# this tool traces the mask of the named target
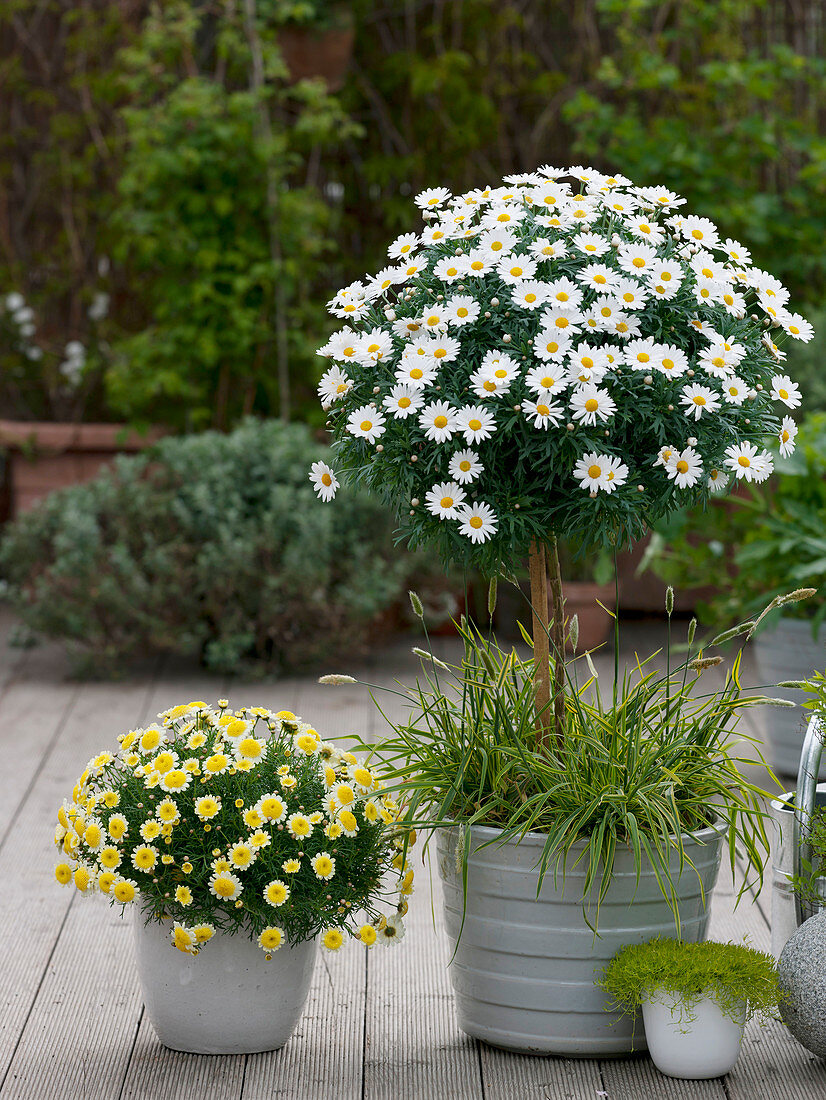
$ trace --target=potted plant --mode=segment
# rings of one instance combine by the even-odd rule
[[[733,782],[736,769],[725,747],[724,725],[736,700],[727,685],[719,703],[692,727],[690,703],[671,694],[670,679],[637,695],[616,680],[600,720],[583,708],[566,672],[564,600],[557,548],[559,538],[614,552],[669,512],[744,480],[763,482],[774,466],[764,441],[785,431],[779,412],[799,403],[797,388],[778,367],[777,333],[808,337],[807,323],[784,307],[789,297],[777,281],[752,267],[743,245],[722,238],[711,222],[682,212],[683,200],[664,188],[637,187],[587,168],[545,169],[507,178],[501,186],[454,195],[439,186],[416,196],[425,225],[392,241],[384,270],[340,290],[328,306],[343,326],[320,351],[332,361],[319,386],[337,459],[310,472],[320,497],[330,498],[342,477],[363,484],[397,509],[400,540],[437,547],[444,561],[475,568],[494,581],[528,558],[531,586],[533,663],[513,680],[500,668],[505,687],[522,701],[520,713],[503,712],[504,698],[485,710],[471,685],[464,687],[454,717],[459,739],[481,725],[483,712],[516,754],[507,786],[494,792],[499,817],[437,790],[414,744],[395,761],[398,782],[419,787],[410,804],[411,819],[451,828],[467,914],[495,899],[497,919],[488,924],[513,1011],[504,1012],[502,997],[475,997],[473,981],[452,967],[465,1029],[498,1045],[544,1053],[618,1052],[630,1048],[630,1032],[594,1030],[593,1014],[566,1013],[571,1034],[549,1034],[548,1020],[528,1002],[520,978],[541,972],[564,983],[560,961],[589,955],[593,938],[580,909],[596,885],[600,914],[620,913],[617,937],[639,938],[638,903],[653,920],[674,920],[686,897],[701,895],[674,924],[696,938],[705,932],[703,915],[723,830],[716,821],[670,802],[677,789],[664,775],[660,789],[672,810],[647,817],[630,812],[590,825],[595,807],[629,806],[622,770],[614,771],[616,785],[596,793],[577,778],[591,763],[577,736],[582,729],[608,752],[641,706],[654,729],[670,708],[676,715],[673,767],[709,769],[722,752]],[[576,902],[576,922],[537,936],[531,959],[509,949],[500,914],[511,911],[514,923],[541,906],[538,890],[552,885]],[[759,796],[746,784],[719,812],[741,837],[758,869],[765,838]],[[572,801],[556,815],[537,779],[546,767],[571,778]],[[628,885],[651,871],[660,899],[629,894]],[[477,759],[488,776],[503,747],[481,744]],[[462,752],[454,762],[451,788],[461,787],[472,760]],[[525,891],[516,896],[501,869],[523,868]],[[474,862],[479,852],[494,861],[486,878]],[[570,998],[571,984],[556,987],[559,1004]],[[525,704],[534,715],[529,740]]]
[[[280,1048],[288,1040],[303,1009],[313,969],[317,939],[328,950],[337,951],[348,934],[367,945],[400,941],[413,875],[405,856],[411,839],[406,829],[394,826],[399,807],[372,773],[290,712],[249,706],[233,712],[225,699],[214,708],[201,701],[175,706],[158,716],[158,723],[121,735],[117,752],[103,751],[88,762],[69,799],[59,808],[55,840],[62,854],[54,872],[59,883],[106,895],[111,905],[134,910],[136,958],[147,1011],[161,1042],[174,1049],[202,1053],[241,1053]],[[377,907],[390,896],[386,875],[395,880],[398,899],[388,918]]]
[[[604,969],[600,985],[625,1012],[634,1013],[642,1009],[647,1047],[656,1067],[667,1076],[688,1079],[705,1079],[724,1075],[731,1070],[738,1058],[745,1023],[755,1015],[771,1015],[778,1007],[779,994],[776,964],[772,957],[742,945],[716,942],[688,943],[659,936],[645,943],[625,946]]]
[[[791,583],[817,590],[811,599],[779,608],[764,620],[755,639],[754,653],[761,682],[769,684],[805,679],[822,666],[826,640],[826,540],[822,531],[826,504],[826,414],[814,414],[801,421],[794,451],[781,456],[770,484],[755,486],[706,510],[682,513],[663,525],[650,563],[665,580],[683,586],[695,586],[715,576],[718,590],[703,611],[717,624],[753,615],[768,598],[785,591]],[[796,707],[766,715],[767,754],[777,773],[796,777],[806,724],[799,690],[782,687],[778,693],[796,703]]]
[[[352,57],[355,35],[355,26],[352,11],[345,3],[331,3],[327,0],[277,0],[274,13],[276,21],[281,24],[278,34],[278,43],[292,83],[305,79],[322,78],[329,93],[340,91]]]

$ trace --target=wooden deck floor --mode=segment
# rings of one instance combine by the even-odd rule
[[[306,1011],[291,1042],[280,1053],[212,1058],[172,1053],[159,1044],[143,1011],[131,953],[131,928],[100,899],[86,899],[53,883],[55,810],[91,754],[112,744],[117,733],[143,722],[180,699],[229,697],[235,705],[256,703],[295,710],[331,739],[350,732],[377,733],[382,721],[362,687],[320,688],[313,679],[293,679],[267,685],[245,685],[208,677],[192,667],[150,666],[117,683],[75,683],[66,678],[66,663],[58,648],[44,647],[21,654],[6,647],[9,620],[0,618],[0,1083],[2,1098],[94,1100],[262,1100],[279,1097],[306,1100],[618,1100],[648,1098],[667,1100],[809,1100],[826,1096],[826,1064],[812,1057],[778,1025],[749,1028],[739,1063],[729,1077],[708,1082],[678,1082],[660,1076],[645,1055],[612,1061],[517,1057],[477,1044],[458,1031],[453,1012],[437,886],[420,867],[405,942],[398,949],[365,951],[353,944],[336,955],[320,957]],[[766,902],[743,904],[734,913],[731,878],[723,873],[712,906],[712,936],[769,948]],[[389,683],[396,674],[409,680],[414,670],[405,645],[391,650],[368,674]]]

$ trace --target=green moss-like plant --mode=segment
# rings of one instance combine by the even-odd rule
[[[777,1006],[779,995],[775,960],[771,956],[743,945],[710,941],[691,943],[658,937],[647,942],[624,946],[605,968],[598,984],[610,994],[618,1006],[629,1013],[636,1010],[647,996],[659,992],[675,994],[683,999],[681,1018],[691,1020],[693,1008],[701,998],[712,997],[727,1017],[738,1020],[745,1004],[746,1020],[756,1015],[771,1015]]]

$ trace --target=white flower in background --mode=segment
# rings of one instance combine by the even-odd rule
[[[724,242],[722,246],[719,246],[729,259],[734,263],[741,266],[746,266],[751,264],[751,255],[749,250],[739,242],[731,238],[727,238]]]
[[[579,480],[580,488],[588,489],[594,494],[600,491],[610,493],[623,484],[627,477],[627,468],[612,456],[590,452],[583,455],[575,464],[573,471],[574,478]]]
[[[666,210],[684,204],[686,200],[667,189],[662,187],[646,187],[638,189],[640,196],[647,201]]]
[[[537,237],[529,246],[529,252],[539,261],[563,258],[567,252],[567,245],[564,240],[554,241],[547,237]]]
[[[332,468],[322,460],[313,463],[310,469],[310,479],[318,496],[325,502],[334,499],[339,483]]]
[[[512,230],[505,228],[489,229],[481,235],[478,242],[478,247],[490,253],[494,259],[501,260],[512,251],[518,240],[517,236]]]
[[[570,383],[564,368],[556,369],[551,365],[535,367],[528,371],[525,377],[526,387],[541,397],[551,397],[565,390]]]
[[[498,521],[494,510],[487,504],[483,502],[476,502],[472,506],[464,505],[461,510],[459,532],[476,544],[487,542],[496,533],[498,526]]]
[[[527,419],[532,422],[534,427],[547,430],[550,425],[556,427],[564,417],[564,409],[562,404],[543,401],[541,398],[535,402],[528,399],[523,400],[521,407]]]
[[[705,413],[712,413],[718,410],[720,406],[719,396],[710,388],[695,384],[684,387],[680,399],[680,403],[686,406],[685,415],[689,417],[693,416],[696,421]]]
[[[458,419],[455,411],[448,402],[439,401],[427,405],[419,414],[418,421],[425,433],[427,439],[439,443],[448,441],[458,429]]]
[[[474,249],[467,255],[464,266],[464,275],[475,278],[481,278],[493,271],[496,263],[491,254],[479,249]]]
[[[355,410],[351,413],[347,423],[347,431],[355,437],[364,438],[371,444],[385,432],[385,419],[377,409],[369,404]]]
[[[339,361],[355,360],[358,335],[346,325],[342,330],[334,334],[322,348],[318,349],[318,354]]]
[[[614,319],[612,328],[608,331],[613,331],[621,340],[628,340],[640,335],[641,327],[639,317],[623,314],[617,314]]]
[[[572,337],[579,332],[581,327],[579,311],[548,307],[541,313],[541,321],[543,330],[556,333],[557,335],[566,334]]]
[[[415,256],[406,259],[401,262],[398,269],[398,282],[402,284],[419,274],[426,269],[426,262],[419,256]]]
[[[654,467],[659,466],[667,467],[672,460],[676,449],[669,445],[664,445],[659,451],[656,458],[653,462]]]
[[[437,224],[426,227],[422,233],[420,239],[421,244],[424,246],[441,243],[448,239],[449,229],[440,222],[435,223]]]
[[[448,472],[454,480],[462,484],[469,484],[483,472],[484,468],[477,453],[469,448],[456,453],[451,457],[448,468]]]
[[[450,199],[451,193],[446,187],[437,187],[424,190],[416,195],[414,200],[417,206],[421,209],[435,209],[442,205]]]
[[[480,306],[473,298],[467,295],[456,295],[448,300],[444,305],[443,314],[447,322],[451,326],[460,327],[473,322],[478,318],[480,311]]]
[[[352,386],[352,381],[340,367],[334,365],[324,373],[318,385],[318,392],[324,406],[328,406],[334,402],[343,399]]]
[[[481,360],[480,368],[486,372],[500,384],[508,383],[520,375],[519,367],[516,361],[507,353],[495,351],[487,351]]]
[[[31,361],[40,361],[43,357],[43,350],[38,346],[34,345],[26,348],[25,353],[26,357]]]
[[[404,355],[401,362],[395,370],[395,379],[397,383],[407,385],[419,390],[423,389],[435,381],[437,370],[436,364],[423,358],[418,358],[414,355]]]
[[[478,443],[491,437],[496,430],[496,422],[493,413],[481,406],[475,405],[463,407],[456,415],[456,429],[462,432],[468,444]]]
[[[698,482],[702,474],[702,461],[700,456],[693,447],[689,446],[681,451],[673,451],[670,457],[665,464],[665,470],[669,478],[675,482],[678,488],[690,488]]]
[[[645,339],[630,340],[625,347],[623,353],[623,360],[629,367],[647,374],[653,370],[660,358],[660,347],[654,339],[644,338]]]
[[[587,289],[596,291],[601,294],[608,294],[619,285],[621,276],[617,270],[601,263],[592,263],[581,269],[576,276],[577,280]]]
[[[781,401],[790,408],[797,408],[801,403],[801,397],[799,387],[787,376],[776,375],[772,378],[771,389],[771,398]]]
[[[616,287],[612,289],[612,293],[624,310],[634,311],[643,309],[651,294],[642,284],[631,278],[621,278]]]
[[[427,509],[441,520],[459,518],[460,514],[459,510],[466,497],[465,491],[456,483],[451,481],[437,484],[426,494],[425,501]]]
[[[717,228],[709,219],[695,216],[687,216],[681,219],[680,232],[685,239],[693,243],[700,244],[706,247],[713,247],[719,240]]]
[[[566,277],[560,277],[546,284],[550,304],[553,309],[570,311],[579,311],[583,296],[583,288],[573,281]]]
[[[102,320],[108,315],[110,302],[110,294],[99,291],[94,294],[93,299],[88,309],[87,314],[90,320],[94,322],[98,322]]]
[[[382,405],[392,414],[395,419],[405,419],[420,409],[424,403],[424,397],[422,391],[405,384],[396,384],[391,389],[390,393],[383,398]]]
[[[569,368],[569,379],[583,383],[596,383],[602,380],[610,366],[607,349],[603,348],[598,348],[584,342],[578,344],[569,354],[568,364]]]
[[[689,360],[683,351],[674,345],[656,345],[656,353],[654,357],[654,365],[656,369],[669,377],[676,378],[682,376],[689,368]]]
[[[616,410],[616,405],[609,392],[594,385],[587,384],[575,389],[569,400],[569,405],[573,412],[573,420],[590,426],[605,422],[613,416]]]
[[[629,274],[637,277],[646,276],[658,267],[658,255],[656,249],[650,245],[641,242],[637,244],[626,243],[620,246],[617,253],[617,261],[620,268]]]
[[[434,304],[426,309],[420,318],[420,323],[423,331],[434,333],[442,333],[447,327],[448,322],[445,314],[446,312],[443,306],[439,304]]]
[[[707,484],[712,493],[716,494],[724,491],[728,484],[729,478],[727,474],[716,468],[714,468],[708,472]]]
[[[783,419],[780,431],[778,436],[780,445],[780,452],[783,457],[787,457],[792,454],[795,448],[795,440],[798,429],[792,418],[787,416]]]
[[[743,479],[749,482],[760,482],[766,479],[771,473],[773,466],[771,458],[765,450],[759,454],[756,446],[747,441],[736,444],[732,444],[725,451],[725,464],[734,474],[737,479]]]
[[[656,222],[651,221],[643,217],[633,216],[626,219],[626,224],[628,228],[633,235],[654,245],[659,244],[664,240],[665,234],[663,230]]]
[[[15,292],[11,292],[5,296],[5,306],[8,311],[14,314],[20,310],[25,306],[25,300],[22,294]]]
[[[492,376],[491,372],[481,365],[469,378],[469,383],[474,394],[481,398],[504,395],[510,387],[510,380],[506,378],[500,379]]]

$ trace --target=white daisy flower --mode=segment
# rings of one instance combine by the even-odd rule
[[[440,444],[450,439],[458,427],[456,412],[447,402],[439,401],[427,405],[420,413],[418,419],[419,425],[424,429],[426,438]]]
[[[567,243],[562,239],[554,241],[547,237],[540,236],[530,243],[529,250],[538,261],[542,261],[563,258],[567,252]]]
[[[477,319],[480,313],[480,305],[475,299],[467,295],[456,295],[448,300],[444,306],[444,316],[450,326],[460,327],[473,322]]]
[[[401,285],[427,269],[427,260],[421,256],[414,256],[403,261],[398,268],[398,281]]]
[[[374,299],[389,290],[396,282],[398,278],[398,267],[385,267],[376,274],[370,281],[365,289],[365,298]]]
[[[435,484],[425,495],[426,509],[441,520],[460,518],[460,507],[466,499],[465,491],[456,483],[452,481]]]
[[[348,326],[332,335],[322,351],[334,360],[345,362],[351,360],[355,361],[356,354],[357,336]]]
[[[564,391],[570,383],[565,370],[560,366],[559,371],[549,366],[538,366],[529,370],[525,377],[526,387],[542,398],[553,396]]]
[[[710,342],[719,341],[722,339],[710,323],[697,315],[689,318],[688,322],[692,328],[706,337]]]
[[[621,269],[635,276],[643,276],[654,270],[658,265],[658,258],[656,250],[650,245],[645,243],[627,243],[620,246],[617,253],[617,261]]]
[[[573,470],[573,477],[579,480],[580,487],[591,491],[593,495],[600,491],[611,492],[622,484],[628,470],[609,455],[590,452],[583,455],[576,463]],[[608,474],[613,472],[614,476],[609,480]]]
[[[713,468],[709,473],[707,480],[707,485],[711,492],[716,494],[724,491],[728,483],[729,479],[727,474],[717,468]]]
[[[704,278],[697,278],[694,290],[694,296],[696,301],[700,304],[712,305],[721,303],[723,293],[727,290],[724,284],[714,280],[708,280]]]
[[[558,362],[564,359],[572,343],[572,336],[556,329],[543,329],[534,337],[533,346],[534,354],[539,360]]]
[[[757,292],[758,299],[763,306],[783,307],[789,299],[789,292],[780,281],[768,273],[755,268],[750,274],[750,282]]]
[[[550,300],[549,285],[536,280],[525,280],[512,288],[511,295],[513,304],[529,310],[534,310],[543,306]]]
[[[648,201],[655,205],[664,209],[669,209],[683,204],[687,201],[673,192],[663,187],[654,188],[650,187],[637,189],[639,194]]]
[[[439,333],[445,330],[448,323],[445,314],[445,310],[443,306],[439,304],[435,304],[430,307],[422,314],[420,319],[423,330],[428,332]]]
[[[332,468],[323,461],[316,461],[311,465],[309,477],[319,498],[325,502],[334,499],[339,483]]]
[[[479,442],[491,437],[496,430],[496,424],[494,414],[482,406],[475,405],[464,407],[456,413],[455,425],[457,430],[461,431],[469,444]]]
[[[391,413],[395,419],[405,419],[423,407],[424,399],[422,392],[410,385],[402,384],[395,384],[389,394],[385,396],[382,402],[383,407]]]
[[[725,378],[732,373],[743,357],[740,353],[741,346],[729,344],[723,341],[715,341],[699,353],[697,363],[708,373],[719,378]]]
[[[528,399],[524,399],[521,407],[527,418],[533,422],[534,427],[547,430],[550,425],[557,426],[564,417],[564,408],[560,403],[546,403],[541,398],[535,402]]]
[[[580,320],[580,314],[578,310],[568,310],[553,307],[545,309],[540,318],[543,330],[548,330],[558,333],[566,333],[571,336],[579,332],[581,327]]]
[[[780,312],[778,319],[784,330],[792,337],[803,342],[808,342],[814,337],[814,328],[808,321],[799,314],[787,312],[786,310]]]
[[[641,329],[639,317],[620,313],[614,317],[612,326],[607,330],[614,332],[621,340],[628,340],[639,336]]]
[[[469,448],[455,453],[451,458],[448,467],[448,472],[454,480],[462,484],[468,484],[477,478],[484,469],[477,453]]]
[[[438,222],[426,228],[421,234],[420,241],[425,246],[429,245],[440,244],[448,239],[449,229],[441,222]]]
[[[740,266],[748,266],[751,262],[751,256],[750,251],[737,241],[731,238],[727,238],[722,245],[717,246],[726,254],[731,261]]]
[[[679,377],[689,369],[689,360],[683,351],[674,345],[656,345],[656,354],[654,358],[654,367],[669,377]]]
[[[583,289],[566,277],[560,277],[546,284],[550,303],[553,309],[563,309],[569,311],[578,310],[582,300]]]
[[[664,260],[658,259],[650,268],[647,273],[650,285],[654,288],[659,297],[668,299],[674,296],[677,292],[684,279],[684,272],[682,266],[674,260]],[[655,289],[662,286],[661,292]]]
[[[461,511],[459,533],[471,539],[474,544],[486,542],[495,534],[498,527],[498,520],[495,512],[490,506],[483,502],[476,502],[472,506],[464,505]]]
[[[591,224],[599,215],[599,206],[598,201],[591,199],[585,199],[581,196],[575,198],[568,210],[570,217],[574,219],[574,223],[585,226]]]
[[[727,287],[721,294],[721,301],[729,315],[738,318],[743,318],[747,311],[747,303],[745,297],[741,294]]]
[[[702,250],[691,257],[690,264],[697,277],[713,282],[724,284],[730,281],[730,273],[725,265],[716,260],[708,251]]]
[[[693,384],[683,388],[679,402],[687,407],[684,410],[687,417],[693,416],[698,421],[703,413],[712,413],[718,410],[720,406],[720,401],[718,396],[713,390],[697,384]]]
[[[616,410],[616,404],[606,389],[601,389],[594,385],[587,384],[575,389],[569,399],[569,406],[573,411],[573,420],[592,426],[599,422],[603,423],[612,417]]]
[[[616,214],[626,217],[631,215],[636,211],[638,204],[636,200],[632,196],[615,191],[609,191],[601,196],[602,204]]]
[[[440,365],[454,361],[458,356],[461,349],[460,341],[453,337],[444,334],[440,334],[431,339],[425,350],[428,356],[430,356]]]
[[[536,223],[544,228],[560,232],[564,232],[573,228],[576,223],[574,218],[565,210],[560,209],[558,212],[546,214],[539,214],[535,215],[535,219]]]
[[[481,234],[478,243],[479,248],[490,253],[492,257],[498,261],[509,255],[518,241],[516,234],[510,229],[497,227]]]
[[[569,185],[544,182],[538,185],[534,193],[534,201],[536,205],[552,210],[561,206],[568,201],[571,192]]]
[[[327,307],[331,314],[337,317],[352,320],[358,320],[366,314],[370,307],[370,303],[364,298],[348,300],[340,305],[331,305]]]
[[[726,377],[722,384],[722,394],[726,403],[736,406],[741,406],[747,397],[749,388],[742,378],[736,375],[731,375]]]
[[[650,292],[635,280],[630,278],[621,278],[612,290],[612,294],[624,309],[633,311],[643,309],[650,296]]]
[[[780,431],[778,435],[780,446],[780,452],[783,457],[788,457],[795,449],[795,440],[798,429],[792,418],[787,416],[783,419]]]
[[[491,350],[484,354],[479,368],[486,372],[500,384],[509,383],[519,375],[520,371],[519,365],[515,359],[507,353]]]
[[[373,405],[365,405],[352,412],[347,423],[347,430],[354,436],[365,439],[371,444],[385,432],[385,418]]]
[[[642,338],[629,341],[623,352],[623,358],[625,363],[634,369],[648,373],[655,368],[660,358],[662,346],[652,339],[648,338]]]
[[[435,381],[437,373],[437,368],[435,364],[424,359],[418,359],[414,356],[404,357],[395,372],[395,379],[398,384],[409,386],[421,391],[428,385]]]
[[[659,466],[667,467],[674,457],[675,449],[669,445],[665,445],[660,448],[656,459],[653,462],[654,467]]]
[[[682,219],[682,223],[679,228],[682,236],[687,240],[711,248],[719,242],[718,228],[709,219],[695,216],[687,216]]]
[[[467,257],[447,257],[439,260],[433,268],[433,272],[434,276],[443,282],[450,283],[455,282],[462,278],[467,271]]]
[[[388,248],[388,257],[392,259],[404,259],[412,256],[415,252],[420,242],[417,234],[411,232],[400,235],[392,242]]]
[[[323,405],[327,406],[343,398],[353,385],[352,380],[337,366],[333,366],[322,375],[318,385],[318,393]]]
[[[508,226],[513,227],[518,226],[525,217],[527,212],[523,206],[513,203],[490,205],[480,219],[479,225],[482,230],[501,229]]]
[[[576,275],[577,280],[589,289],[594,290],[602,294],[610,293],[619,283],[620,277],[616,270],[600,263],[592,263],[579,270]]]
[[[749,482],[760,482],[764,480],[770,475],[773,465],[768,452],[758,453],[757,447],[746,440],[738,444],[733,444],[726,449],[725,465],[732,471],[737,479],[743,479]]]
[[[390,355],[393,349],[391,335],[380,328],[374,328],[358,338],[356,346],[356,358],[359,363],[366,365],[377,362]]]
[[[386,947],[395,945],[401,941],[405,934],[405,927],[401,917],[394,915],[387,919],[385,926],[377,931],[377,942]]]
[[[640,239],[655,245],[660,243],[665,239],[665,234],[661,226],[654,222],[652,222],[643,217],[635,216],[626,219],[625,223],[632,234]]]
[[[469,378],[469,383],[475,395],[482,398],[506,394],[510,386],[510,378],[495,378],[485,367],[480,366]]]
[[[415,196],[414,201],[417,206],[423,210],[431,210],[436,209],[448,201],[451,197],[450,191],[444,187],[438,187],[425,189]]]
[[[593,347],[587,343],[580,343],[569,353],[569,376],[571,380],[587,383],[596,383],[602,380],[609,368],[608,354],[606,350]]]
[[[698,482],[702,474],[702,462],[701,457],[693,447],[689,446],[680,452],[675,450],[665,464],[665,471],[669,478],[680,488],[690,488]]]
[[[776,375],[772,377],[771,388],[771,395],[772,399],[782,401],[787,407],[796,408],[801,404],[801,397],[799,387],[787,376]]]
[[[502,280],[509,285],[517,285],[523,280],[535,278],[538,262],[528,255],[520,256],[511,255],[499,263],[496,270]]]
[[[481,277],[493,271],[496,265],[496,261],[493,257],[492,254],[480,249],[473,249],[466,257],[463,269],[465,276],[477,277]]]
[[[400,317],[393,321],[391,326],[393,333],[403,339],[412,339],[422,332],[422,327],[419,320],[415,317]]]
[[[571,242],[572,246],[588,256],[597,257],[604,255],[609,249],[609,243],[601,236],[597,234],[586,232],[581,232],[572,238]]]

